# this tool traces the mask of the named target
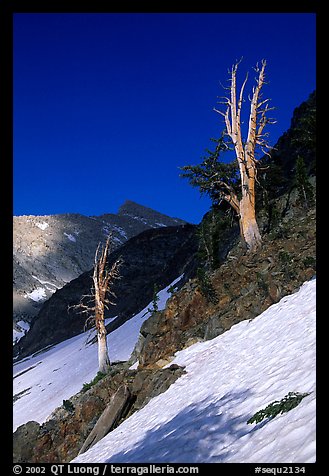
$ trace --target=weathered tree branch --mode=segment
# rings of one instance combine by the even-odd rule
[[[104,310],[115,304],[110,298],[110,296],[116,297],[111,287],[114,281],[120,278],[119,270],[123,260],[119,258],[114,262],[109,270],[107,268],[107,258],[110,247],[110,242],[112,237],[110,233],[107,239],[104,247],[100,253],[100,242],[96,250],[94,259],[93,278],[93,287],[90,294],[81,297],[79,304],[69,306],[69,309],[73,309],[77,310],[82,314],[87,314],[88,316],[85,322],[85,330],[92,321],[97,331],[98,341],[99,371],[105,372],[108,368],[110,364],[108,356],[106,337],[106,329],[104,321]]]

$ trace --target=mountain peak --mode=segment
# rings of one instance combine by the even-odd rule
[[[140,210],[150,210],[154,211],[150,208],[145,206],[131,200],[127,199],[128,200],[125,200],[123,204],[119,207],[118,214],[127,214],[135,211],[135,210],[139,211]]]
[[[105,241],[111,232],[114,249],[131,238],[148,229],[177,226],[187,224],[182,220],[172,218],[127,199],[122,205],[117,214],[110,213],[99,216],[87,216],[71,213],[43,216],[24,216],[14,217],[14,248],[13,253],[14,287],[14,339],[19,340],[24,333],[24,329],[32,322],[46,300],[58,289],[93,267],[95,252],[99,243]]]
[[[137,203],[131,200],[127,200],[119,207],[118,216],[128,216],[137,219],[156,220],[160,221],[159,225],[168,226],[172,225],[173,221],[178,224],[185,224],[185,221],[177,218],[173,218],[154,210],[154,209],[148,207]]]

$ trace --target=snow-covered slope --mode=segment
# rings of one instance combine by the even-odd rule
[[[43,423],[51,413],[67,399],[81,390],[84,383],[89,382],[94,378],[98,370],[98,363],[97,344],[87,344],[91,339],[91,334],[86,332],[60,343],[46,351],[14,364],[13,385],[14,402],[13,419],[13,426],[14,430],[20,425],[31,420]],[[147,307],[117,329],[107,336],[110,360],[112,362],[129,360],[131,354],[138,339],[141,325],[150,315],[148,308],[152,309],[152,302]],[[167,300],[170,296],[169,288],[177,283],[182,277],[181,275],[167,287],[159,292],[157,305],[159,310],[164,309]]]
[[[186,374],[180,378],[164,393],[156,397],[85,453],[77,457],[73,462],[158,463],[163,462],[190,463],[215,462],[302,463],[315,462],[315,300],[316,280],[304,284],[297,293],[284,298],[253,320],[241,322],[213,340],[196,344],[176,354],[175,363],[186,366]],[[275,400],[283,398],[289,392],[310,392],[297,407],[288,412],[257,424],[247,424],[247,420],[256,412]]]

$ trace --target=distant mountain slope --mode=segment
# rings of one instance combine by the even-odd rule
[[[112,232],[114,245],[118,247],[132,237],[148,229],[180,225],[187,223],[182,220],[169,217],[151,209],[127,200],[120,208],[118,214],[107,214],[99,216],[86,216],[78,214],[65,214],[42,216],[14,216],[13,277],[14,311],[14,338],[20,338],[42,305],[54,292],[79,275],[92,267],[96,247],[100,241],[104,241],[110,232]]]
[[[106,318],[117,316],[116,325],[120,325],[144,308],[152,300],[155,284],[163,288],[169,284],[178,276],[185,273],[198,248],[198,242],[195,235],[196,226],[187,224],[182,226],[164,227],[146,230],[138,235],[133,237],[109,255],[108,262],[110,267],[119,256],[124,260],[120,270],[121,279],[115,282],[112,289],[117,297],[115,301],[116,305],[110,307],[106,314]],[[36,352],[46,346],[60,342],[83,331],[86,317],[72,307],[80,302],[81,297],[89,294],[93,285],[92,278],[92,269],[89,269],[54,293],[42,306],[34,320],[29,331],[14,348],[14,356],[19,352],[20,357]]]

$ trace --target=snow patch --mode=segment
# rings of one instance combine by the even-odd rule
[[[35,225],[40,228],[40,229],[44,231],[45,229],[49,227],[49,224],[45,222],[36,222]]]
[[[103,233],[107,236],[111,233],[111,228],[108,226],[104,226],[102,229]]]
[[[71,235],[73,234],[67,234],[69,233],[64,232],[64,234],[70,241],[75,242],[76,242],[76,240],[75,236]]]
[[[133,215],[128,213],[124,213],[123,215],[128,216],[133,219],[137,221],[143,222],[142,223],[147,225],[148,223],[147,219],[144,218],[140,216],[135,216]]]
[[[112,239],[112,241],[117,243],[122,244],[122,240],[119,238],[115,236],[113,236]]]
[[[45,280],[41,280],[41,279],[34,275],[32,275],[33,278],[37,280],[40,284],[44,284],[48,290],[54,292],[54,290],[48,287],[51,286],[52,288],[59,289],[61,288],[55,284]]]
[[[116,225],[114,225],[113,228],[116,232],[117,231],[123,238],[128,239],[128,237],[124,229]]]
[[[117,232],[120,236],[122,236],[125,240],[129,238],[128,237],[125,231],[122,227],[116,225],[108,226],[110,225],[105,225],[102,229],[103,233],[107,236],[113,231]],[[114,240],[119,242],[122,243],[122,239],[121,241],[118,237],[113,237]]]
[[[38,287],[38,288],[34,290],[30,293],[28,293],[23,297],[28,298],[36,302],[39,302],[44,300],[45,298],[46,300],[46,290],[42,287]]]
[[[16,326],[18,329],[19,330],[13,329],[13,344],[16,344],[26,333],[29,329],[30,328],[30,324],[27,322],[23,320],[21,320],[16,323]]]
[[[137,360],[134,364],[129,367],[129,370],[135,370],[137,369],[139,364],[139,360]]]

